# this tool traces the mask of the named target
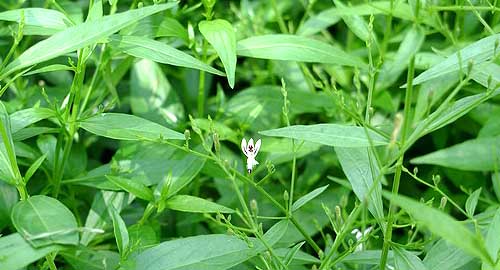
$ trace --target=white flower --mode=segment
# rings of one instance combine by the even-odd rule
[[[360,239],[366,236],[371,232],[372,228],[371,226],[364,230],[364,232],[362,232],[358,229],[356,229],[352,230],[351,234],[355,234],[356,241],[360,242],[358,241],[362,240]],[[363,243],[361,243],[356,247],[355,251],[361,251],[365,248],[364,247]]]
[[[258,164],[259,164],[255,159],[256,155],[257,155],[261,145],[261,140],[259,139],[254,146],[254,142],[252,138],[248,141],[248,146],[246,141],[243,137],[241,144],[241,147],[243,152],[247,158],[247,169],[248,173],[251,173],[254,166]]]

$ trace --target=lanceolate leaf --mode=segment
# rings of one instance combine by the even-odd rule
[[[219,56],[224,66],[228,79],[229,84],[232,89],[235,83],[235,74],[237,58],[236,57],[236,39],[234,30],[231,24],[225,20],[218,19],[211,21],[204,21],[200,22],[199,27],[200,31],[203,35],[214,48]]]
[[[271,35],[256,36],[241,40],[237,44],[237,54],[241,56],[266,59],[279,60],[285,60],[301,62],[311,62],[333,64],[345,66],[353,66],[365,68],[366,64],[359,59],[346,53],[338,48],[323,42],[313,39],[299,36],[279,34]]]
[[[100,136],[121,140],[146,140],[171,139],[184,140],[184,135],[160,125],[132,115],[116,113],[103,113],[81,121],[80,125],[83,129]]]
[[[38,8],[26,8],[22,9],[18,9],[5,11],[0,13],[0,20],[16,22],[20,22],[23,15],[24,19],[25,28],[22,34],[39,34],[48,35],[56,33],[63,30],[72,25],[71,21],[62,13],[58,11],[50,9]]]
[[[489,171],[493,170],[499,166],[500,148],[500,136],[495,137],[481,138],[471,140],[419,157],[412,159],[411,162],[415,164],[431,164],[454,168],[460,170],[483,171]]]
[[[149,188],[140,182],[125,178],[121,177],[114,176],[108,175],[110,176],[106,176],[107,179],[126,191],[144,200],[148,201],[152,201],[154,200],[153,193]]]
[[[233,213],[233,210],[224,206],[207,200],[202,198],[186,195],[176,195],[171,198],[167,200],[166,205],[167,208],[179,211],[187,212],[200,213]]]
[[[302,206],[311,200],[318,196],[329,187],[328,186],[327,184],[326,186],[320,187],[308,193],[293,203],[292,207],[292,211],[296,211],[297,210]]]
[[[375,146],[388,144],[387,139],[372,131],[366,131],[363,127],[335,124],[318,124],[314,125],[297,125],[276,129],[258,132],[263,135],[277,137],[283,137],[313,142],[331,146],[350,147],[370,147],[370,142]],[[370,136],[370,140],[367,138],[366,133]]]
[[[492,58],[496,54],[500,52],[499,44],[500,40],[500,34],[496,34],[487,37],[475,42],[456,53],[448,57],[448,58],[422,73],[414,79],[413,84],[416,85],[424,82],[428,80],[461,70],[466,73],[470,61],[474,65],[480,64]]]
[[[427,270],[427,268],[417,256],[406,250],[400,247],[394,246],[393,245],[394,255],[395,267],[396,269],[405,270]]]
[[[197,69],[222,76],[226,75],[224,73],[181,51],[159,41],[143,37],[133,36],[110,36],[111,46],[112,46],[125,53],[137,57],[147,59],[160,63]]]
[[[103,17],[98,19],[79,24],[57,33],[47,39],[37,43],[24,52],[7,66],[0,78],[2,78],[16,71],[30,66],[59,56],[102,41],[103,39],[136,21],[166,9],[174,7],[177,3],[169,3],[165,4],[155,5],[138,9]]]

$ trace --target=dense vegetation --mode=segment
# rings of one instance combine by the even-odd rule
[[[0,2],[0,207],[0,270],[31,269],[135,269],[139,270],[308,269],[500,269],[500,2],[490,0],[466,0],[446,1],[424,0],[393,1],[291,0],[230,1],[214,0],[169,2],[156,0],[4,0]]]

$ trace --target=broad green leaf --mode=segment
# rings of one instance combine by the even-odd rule
[[[74,269],[97,270],[106,270],[117,269],[120,261],[120,257],[118,253],[112,251],[106,250],[95,250],[83,247],[79,247],[78,249],[72,250],[64,251],[60,253],[66,262],[67,261]]]
[[[37,195],[17,203],[14,207],[11,216],[13,225],[17,230],[28,242],[35,247],[40,247],[55,244],[63,244],[76,245],[79,239],[76,220],[72,212],[66,206],[56,199],[42,195]]]
[[[201,198],[188,195],[175,195],[166,201],[166,208],[174,210],[186,212],[201,213],[234,213],[234,210],[224,206],[208,200]]]
[[[211,270],[224,270],[243,262],[255,256],[265,249],[255,240],[251,241],[252,247],[246,242],[235,236],[216,234],[195,236],[164,242],[158,246],[148,249],[143,252],[138,254],[134,259],[137,270],[192,270],[196,269]]]
[[[237,54],[241,56],[266,59],[294,61],[301,62],[310,62],[332,64],[347,66],[353,66],[362,68],[366,68],[366,64],[356,57],[348,54],[340,49],[326,43],[313,39],[299,36],[282,34],[255,36],[237,42]]]
[[[324,191],[328,188],[329,185],[324,185],[326,186],[320,187],[308,193],[297,200],[293,203],[292,207],[292,211],[296,211],[297,210],[302,206],[311,200],[318,196]]]
[[[437,241],[427,253],[423,261],[424,265],[429,269],[433,269],[452,270],[459,269],[474,259],[474,258],[461,249],[451,244],[447,241],[443,239]]]
[[[179,126],[185,119],[185,115],[184,108],[177,95],[161,69],[160,65],[152,61],[144,59],[135,63],[132,68],[131,72],[130,87],[130,103],[133,114],[147,119],[162,125],[166,125],[174,128]]]
[[[150,38],[163,37],[177,37],[183,40],[184,44],[189,44],[189,39],[187,30],[183,26],[179,21],[173,18],[160,15],[154,15],[143,19],[126,28],[125,28],[120,31],[120,35],[138,36],[142,36]]]
[[[66,29],[72,25],[71,21],[62,13],[58,11],[50,9],[38,8],[26,8],[22,9],[18,9],[5,11],[0,13],[0,20],[5,21],[10,21],[19,23],[21,20],[22,14],[24,15],[24,19],[25,27],[23,31],[23,35],[50,35],[61,31]]]
[[[402,248],[397,246],[393,246],[392,248],[394,252],[394,254],[395,268],[399,270],[426,270],[428,269],[417,256],[406,250]]]
[[[477,204],[481,193],[482,188],[479,188],[473,192],[467,199],[466,202],[465,207],[467,214],[471,217],[473,216],[476,209]]]
[[[480,258],[483,262],[491,264],[493,263],[491,257],[486,249],[483,239],[478,235],[473,233],[462,224],[450,216],[441,211],[401,195],[393,195],[389,193],[384,193],[384,196],[391,200],[394,203],[398,205],[411,215],[417,222],[426,227],[433,233],[439,236],[473,256]]]
[[[209,21],[201,21],[199,24],[200,31],[207,41],[213,46],[224,66],[230,87],[234,89],[235,79],[235,74],[237,58],[236,55],[236,39],[235,32],[232,25],[228,21],[220,19]]]
[[[140,182],[134,181],[133,180],[122,177],[107,175],[106,178],[110,181],[124,190],[132,194],[137,197],[150,202],[154,201],[153,192],[146,186]]]
[[[20,110],[15,112],[10,115],[11,129],[11,133],[15,133],[24,128],[39,121],[55,116],[55,112],[53,110],[46,108],[30,108],[28,109]]]
[[[259,132],[260,134],[275,137],[283,137],[308,141],[330,146],[349,147],[366,147],[370,146],[370,142],[366,135],[366,131],[363,127],[335,124],[317,124],[313,125],[297,125]],[[387,139],[376,133],[369,130],[368,132],[371,141],[374,146],[389,144],[388,143]]]
[[[499,117],[496,115],[492,115],[483,126],[480,130],[478,136],[479,138],[490,137],[500,136],[500,124]]]
[[[126,225],[125,223],[118,212],[115,208],[111,206],[108,209],[110,215],[113,223],[114,234],[120,255],[123,256],[128,252],[129,244],[129,237]]]
[[[2,270],[15,270],[22,269],[32,263],[42,258],[48,254],[52,252],[58,251],[63,249],[63,246],[59,245],[50,245],[40,248],[36,248],[31,245],[18,233],[14,233],[6,236],[0,237],[0,265],[2,268]]]
[[[18,167],[16,158],[16,154],[12,137],[11,129],[11,125],[10,118],[3,103],[0,100],[0,179],[8,183],[13,184],[20,180],[20,175]]]
[[[136,116],[118,113],[104,113],[88,118],[80,122],[80,126],[84,129],[96,135],[119,140],[149,140],[168,139],[185,140],[184,135],[160,125]]]
[[[500,238],[498,237],[500,234],[500,209],[497,209],[497,210],[490,224],[489,224],[486,236],[485,242],[487,250],[491,257],[492,257],[493,261],[497,261],[498,257],[498,253],[500,250]]]
[[[448,57],[448,58],[422,73],[414,79],[413,84],[414,85],[420,84],[431,79],[461,70],[466,73],[470,61],[474,65],[478,65],[492,58],[499,49],[500,34],[496,34],[484,38],[477,41],[460,50],[460,51]]]
[[[404,39],[400,44],[398,50],[393,58],[389,60],[385,61],[377,78],[377,88],[385,88],[390,86],[397,81],[403,72],[407,67],[410,60],[419,50],[423,42],[425,37],[424,30],[417,26],[414,26],[406,33]]]
[[[295,144],[295,152],[294,149],[294,144],[291,139],[285,138],[265,138],[265,147],[262,147],[260,151],[267,154],[266,159],[270,161],[275,165],[287,162],[292,160],[294,153],[296,158],[300,158],[310,154],[320,149],[322,145],[321,144],[305,141]]]
[[[381,224],[383,228],[385,226],[383,221],[384,217],[384,213],[382,199],[382,188],[381,184],[384,176],[380,174],[380,170],[373,154],[370,153],[370,149],[361,147],[357,148],[335,147],[335,150],[343,171],[350,183],[354,192],[359,200],[363,202],[368,201],[368,210]]]
[[[40,63],[93,44],[98,42],[102,42],[103,39],[136,21],[161,11],[174,7],[178,3],[169,3],[165,4],[155,5],[107,16],[70,27],[63,31],[57,33],[47,39],[37,43],[25,51],[7,66],[0,77],[0,79],[18,70]]]
[[[453,168],[461,170],[480,171],[491,171],[499,167],[500,151],[500,136],[495,137],[481,138],[471,140],[443,149],[412,159],[411,162],[415,164],[430,164]]]
[[[218,75],[223,76],[226,74],[208,65],[186,53],[159,41],[142,37],[132,36],[117,36],[110,36],[111,46],[125,53],[135,57],[147,59],[160,63],[190,68],[197,69]]]

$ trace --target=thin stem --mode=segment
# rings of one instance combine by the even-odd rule
[[[277,6],[276,1],[277,0],[271,0],[272,7],[274,12],[281,32],[286,34],[287,32],[288,34],[288,30],[285,23],[283,18]]]
[[[410,114],[412,99],[413,84],[414,72],[414,65],[415,59],[412,57],[409,64],[408,71],[407,84],[404,109],[403,127],[401,133],[401,145],[405,145],[406,141],[406,136],[409,130],[410,126]],[[394,220],[394,216],[396,208],[392,201],[390,201],[387,222],[386,232],[384,236],[384,240],[381,259],[380,262],[380,269],[386,269],[387,257],[388,257],[389,245],[392,239],[392,228]],[[403,151],[397,162],[396,167],[392,189],[392,194],[397,195],[399,191],[400,180],[403,163],[404,155]]]

